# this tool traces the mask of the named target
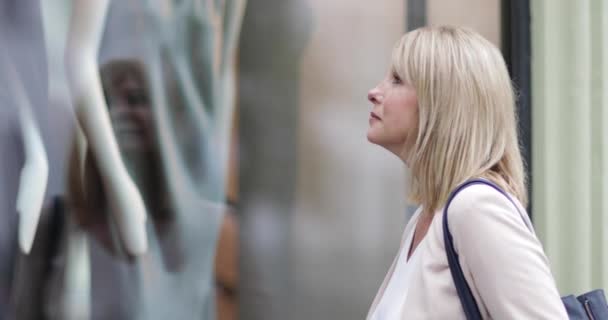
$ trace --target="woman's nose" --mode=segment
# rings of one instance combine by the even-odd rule
[[[378,104],[380,104],[381,100],[381,97],[379,89],[376,87],[375,87],[368,92],[368,100],[375,105]]]

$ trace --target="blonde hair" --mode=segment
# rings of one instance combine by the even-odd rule
[[[524,169],[519,146],[513,89],[505,63],[499,50],[492,44],[474,31],[459,27],[438,26],[421,28],[405,34],[395,46],[392,59],[392,71],[407,83],[414,87],[418,100],[418,132],[407,151],[407,160],[412,172],[410,183],[411,201],[422,205],[426,212],[433,212],[444,205],[451,191],[461,182],[478,177],[491,180],[516,197],[523,205],[527,206],[527,193]]]

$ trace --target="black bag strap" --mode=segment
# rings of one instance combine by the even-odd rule
[[[456,195],[466,187],[477,184],[485,184],[495,189],[509,199],[513,204],[521,216],[520,210],[510,196],[497,185],[485,179],[472,179],[463,183],[453,190],[448,199],[443,211],[443,233],[445,248],[452,277],[467,320],[481,320],[482,318],[477,304],[469,286],[465,278],[461,267],[459,263],[458,256],[454,248],[453,239],[448,226],[448,207]]]

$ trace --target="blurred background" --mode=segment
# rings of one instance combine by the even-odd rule
[[[193,118],[176,118],[178,153],[200,152],[200,156],[189,157],[184,169],[201,187],[179,199],[190,206],[167,209],[169,216],[150,216],[149,231],[162,245],[131,261],[113,253],[119,248],[102,240],[109,236],[73,221],[69,208],[54,218],[58,202],[71,197],[69,176],[76,121],[65,74],[64,54],[72,1],[0,0],[0,211],[5,221],[0,226],[0,316],[21,319],[65,319],[59,310],[69,301],[80,311],[73,319],[150,319],[166,316],[188,319],[363,319],[398,249],[401,233],[415,207],[406,201],[408,169],[395,157],[366,140],[370,107],[366,95],[387,73],[393,44],[406,32],[425,25],[462,25],[475,29],[502,50],[517,92],[521,143],[529,177],[529,213],[550,260],[561,294],[578,293],[608,286],[608,7],[606,0],[389,0],[376,3],[361,0],[157,1],[111,1],[97,58],[108,105],[148,109],[159,108],[158,87],[177,116],[196,106],[186,96],[199,95],[213,110],[223,110],[223,116],[211,119],[221,131],[201,135]],[[16,205],[20,172],[26,157],[19,119],[19,102],[11,88],[17,80],[24,88],[48,157],[49,172],[42,217],[31,254],[21,253],[18,244],[18,215]],[[186,82],[163,63],[164,85],[154,88],[147,39],[160,39],[163,35],[148,22],[156,11],[177,26],[168,37],[184,41],[192,79]],[[153,157],[140,159],[121,143],[121,152],[134,177],[149,159],[159,158],[157,166],[143,172],[144,179],[163,171],[160,180],[143,180],[143,185],[159,185],[156,198],[171,193],[167,179],[177,176],[166,166],[171,148],[156,139],[163,135],[162,116],[151,116],[151,144],[160,146]],[[224,56],[229,71],[219,75],[206,67],[198,49],[216,46],[227,39],[205,29],[210,26],[195,19],[207,16],[229,22],[230,12],[239,26],[233,55]],[[89,264],[108,267],[68,268],[65,259],[72,234],[88,240],[78,257]],[[182,246],[163,251],[164,225],[171,231],[172,221],[184,221],[191,228],[175,229]],[[215,3],[223,15],[201,9],[200,3]],[[66,296],[71,287],[81,299],[50,299],[52,295]],[[134,297],[125,300],[106,298],[115,292]],[[206,146],[200,150],[191,144],[192,136]],[[235,3],[244,6],[241,13],[229,10]],[[209,82],[222,90],[208,92]],[[175,301],[193,295],[191,301]],[[46,276],[31,277],[32,271]]]

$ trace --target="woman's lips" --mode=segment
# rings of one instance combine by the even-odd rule
[[[373,112],[370,112],[370,118],[378,120],[380,120],[382,119]]]

